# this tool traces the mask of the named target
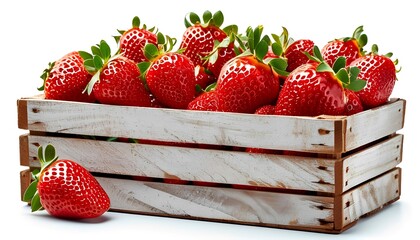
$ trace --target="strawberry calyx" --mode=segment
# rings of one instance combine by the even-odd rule
[[[38,181],[39,183],[39,178],[43,171],[49,167],[53,163],[59,158],[56,156],[56,152],[54,146],[49,144],[44,147],[40,146],[38,149],[38,158],[40,162],[41,166],[41,170],[35,170],[31,173],[33,181],[26,190],[23,196],[23,201],[30,202],[31,204],[31,208],[32,212],[39,211],[37,210],[42,210],[42,207],[37,189]]]
[[[282,28],[282,33],[279,35],[275,34],[271,34],[272,37],[274,41],[271,46],[272,48],[272,50],[275,55],[284,57],[284,54],[286,50],[294,41],[289,35],[287,28],[283,27]]]
[[[281,54],[280,48],[276,42],[273,52],[278,58],[265,58],[268,52],[269,46],[273,47],[273,45],[268,35],[262,35],[263,30],[263,26],[260,25],[255,28],[249,27],[246,31],[246,37],[235,35],[235,39],[236,39],[242,52],[238,57],[245,56],[254,55],[257,60],[262,63],[269,65],[274,72],[279,75],[284,76],[288,76],[289,73],[286,70],[287,66],[287,62],[284,58],[280,56]]]
[[[147,72],[153,61],[159,57],[160,56],[164,54],[172,51],[175,44],[176,44],[177,40],[176,38],[173,38],[167,35],[163,35],[160,31],[157,34],[157,46],[153,44],[149,43],[146,44],[144,48],[144,54],[148,61],[142,62],[137,64],[138,67],[140,71],[142,80],[144,80],[146,72]],[[176,53],[181,53],[185,50],[183,49],[179,49]]]
[[[313,50],[314,54],[313,56],[306,52],[304,53],[309,59],[319,63],[320,64],[316,67],[317,72],[329,72],[333,74],[341,83],[344,88],[351,90],[355,92],[362,90],[366,85],[366,81],[358,78],[360,71],[359,67],[350,67],[346,68],[346,58],[342,56],[336,59],[332,67],[324,60],[318,46],[314,46]]]
[[[218,11],[213,14],[213,13],[207,10],[203,13],[202,19],[195,13],[193,12],[187,13],[184,19],[184,23],[187,29],[188,28],[197,24],[201,25],[203,27],[213,26],[221,28],[220,27],[224,21],[224,16],[222,12]]]
[[[138,28],[140,29],[144,29],[150,32],[157,34],[158,30],[156,27],[147,28],[147,25],[145,24],[141,25],[140,17],[136,16],[132,18],[132,29]],[[113,36],[113,37],[118,45],[119,42],[121,37],[124,33],[128,31],[129,30],[121,30],[117,29],[117,30],[120,35]]]
[[[92,93],[93,87],[100,79],[100,75],[104,67],[106,67],[109,61],[119,56],[120,55],[116,54],[111,57],[111,50],[108,44],[102,39],[99,44],[92,46],[91,49],[92,54],[84,51],[79,51],[80,56],[83,58],[85,67],[88,72],[93,75],[90,81],[82,93],[86,92],[90,95]]]
[[[363,47],[367,45],[368,39],[367,35],[363,33],[363,26],[358,26],[353,33],[352,37],[346,37],[341,39],[345,42],[350,40],[354,40],[357,42],[359,49],[360,53],[364,56],[365,52],[363,49]]]
[[[41,76],[40,77],[43,81],[43,83],[41,87],[37,88],[40,91],[44,91],[46,80],[48,79],[49,75],[55,64],[55,62],[49,62],[48,65],[49,66],[45,69],[44,70]]]
[[[380,55],[379,52],[379,48],[377,44],[373,44],[371,48],[371,52],[366,55]],[[390,58],[394,55],[393,54],[392,52],[389,52],[383,55],[382,56],[386,57],[392,59]],[[397,68],[398,63],[399,65],[399,61],[400,60],[396,59],[392,61]],[[396,72],[399,73],[401,71],[402,67],[400,65],[399,69],[396,69]]]

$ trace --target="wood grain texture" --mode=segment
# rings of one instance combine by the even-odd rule
[[[399,99],[394,99],[388,104],[369,110],[364,111],[361,113],[350,116],[346,119],[345,151],[349,151],[358,147],[396,132],[402,128],[404,124],[405,106],[405,100]]]
[[[29,135],[27,140],[29,148],[27,157],[30,166],[39,166],[36,156],[38,146],[50,143],[56,147],[56,151],[60,158],[66,158],[75,160],[92,172],[161,178],[233,184],[289,189],[305,190],[332,193],[334,189],[335,159],[328,159],[313,158],[263,154],[254,154],[242,152],[161,146],[92,140],[85,139]]]
[[[166,141],[200,143],[231,146],[250,147],[330,153],[335,151],[335,135],[340,133],[335,133],[335,122],[344,120],[330,119],[319,119],[300,117],[276,116],[265,116],[248,114],[209,112],[118,106],[37,99],[21,99],[27,106],[28,121],[27,126],[28,130],[101,136],[124,137],[139,139],[150,139]]]
[[[354,154],[348,157],[343,160],[343,192],[365,181],[381,174],[396,167],[402,160],[402,155],[403,135],[396,135],[362,151]]]
[[[243,190],[224,188],[201,187],[188,185],[174,185],[168,184],[98,177],[98,180],[110,197],[111,201],[111,209],[118,211],[127,211],[136,213],[197,219],[256,224],[262,226],[267,225],[280,227],[285,226],[305,227],[319,229],[333,229],[333,198],[329,197],[311,196]]]
[[[366,214],[381,208],[388,203],[396,200],[400,197],[401,191],[401,168],[396,168],[392,170],[344,194],[342,198],[343,213],[342,222],[344,226],[358,219],[362,216]]]

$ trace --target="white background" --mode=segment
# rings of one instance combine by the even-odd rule
[[[2,153],[1,158],[3,169],[1,176],[1,218],[6,224],[1,226],[1,239],[8,234],[26,236],[42,231],[48,231],[44,238],[70,239],[76,237],[99,237],[107,239],[125,239],[137,237],[141,239],[344,239],[395,239],[405,234],[416,233],[418,225],[419,201],[418,191],[419,167],[416,151],[418,129],[416,113],[419,102],[418,93],[418,25],[420,18],[413,1],[309,1],[201,1],[127,1],[123,0],[109,1],[44,1],[15,0],[0,2],[0,78],[3,89],[1,95],[1,147]],[[339,235],[333,235],[259,227],[246,226],[117,213],[107,213],[101,218],[94,221],[77,222],[54,219],[45,213],[31,214],[29,208],[20,201],[19,171],[23,169],[19,164],[18,136],[26,131],[17,129],[16,99],[37,94],[36,88],[41,85],[40,74],[47,64],[74,50],[87,50],[102,39],[108,40],[115,52],[116,47],[111,36],[117,34],[116,29],[129,29],[133,15],[138,15],[144,24],[157,26],[164,33],[180,39],[184,30],[183,17],[190,10],[201,14],[206,9],[225,12],[225,25],[236,23],[242,32],[248,25],[263,24],[267,33],[280,33],[282,25],[287,27],[293,39],[311,38],[320,46],[332,39],[351,35],[356,26],[363,25],[369,37],[369,44],[378,43],[381,54],[392,51],[399,60],[402,70],[392,96],[407,99],[406,125],[401,132],[405,134],[402,181],[402,195],[401,199],[374,216],[361,220],[351,229]]]

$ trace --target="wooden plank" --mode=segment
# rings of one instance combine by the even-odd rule
[[[29,185],[30,185],[31,181],[31,173],[29,169],[28,169],[20,172],[20,179],[21,197],[21,201],[23,201],[23,197],[26,190]]]
[[[97,177],[98,180],[110,197],[111,201],[111,209],[117,211],[126,211],[135,213],[208,220],[250,224],[275,226],[302,227],[317,229],[333,229],[333,198],[329,197],[312,196],[267,192],[221,188],[203,187],[188,185],[177,185],[151,182],[147,182],[101,177]]]
[[[342,222],[344,226],[359,219],[361,216],[381,208],[388,203],[396,200],[400,197],[401,191],[400,192],[401,182],[401,168],[396,168],[342,195],[342,200],[343,211]]]
[[[23,166],[29,166],[29,151],[28,134],[24,134],[19,137],[19,142],[20,160],[20,165]]]
[[[393,101],[380,107],[364,111],[361,113],[350,116],[347,118],[345,151],[349,151],[358,147],[374,141],[383,137],[391,134],[401,129],[404,123],[405,107],[406,101],[402,99],[394,99]]]
[[[397,166],[402,160],[402,155],[403,135],[397,135],[364,150],[349,156],[343,160],[343,173],[342,177],[343,187],[342,192],[346,191],[351,188],[365,181],[381,174]]]
[[[34,167],[39,166],[36,156],[38,146],[50,143],[56,147],[56,151],[61,157],[75,160],[92,172],[161,178],[234,184],[276,188],[325,192],[330,193],[334,192],[334,167],[336,159],[326,159],[263,154],[253,154],[242,152],[200,149],[125,143],[73,138],[42,136],[30,136],[28,138],[28,157],[30,161],[29,165]]]
[[[21,100],[17,100],[17,106],[18,112],[17,110],[18,116],[18,128],[23,129],[28,129],[28,114],[27,101],[22,99]]]
[[[266,116],[247,114],[212,112],[119,106],[36,99],[20,99],[22,108],[26,103],[27,111],[27,129],[35,131],[39,131],[100,136],[125,137],[139,139],[150,139],[166,141],[200,143],[221,145],[302,151],[308,151],[324,153],[336,153],[335,144],[338,135],[343,134],[336,132],[336,122],[344,119],[319,119],[303,117],[277,116]]]

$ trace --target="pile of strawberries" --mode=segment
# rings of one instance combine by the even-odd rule
[[[367,42],[367,36],[363,32],[363,27],[358,27],[354,32],[352,37],[333,39],[320,49],[309,39],[292,40],[284,27],[281,34],[264,35],[262,26],[250,27],[243,33],[239,33],[237,25],[230,25],[222,29],[224,17],[220,11],[213,14],[206,10],[201,19],[196,13],[188,13],[185,19],[186,28],[178,50],[173,50],[176,39],[162,34],[153,28],[149,29],[136,16],[132,22],[132,28],[126,31],[119,31],[122,35],[115,37],[120,48],[114,55],[105,40],[91,47],[91,53],[83,51],[69,53],[59,60],[53,63],[43,72],[44,86],[39,89],[44,91],[46,99],[64,100],[144,107],[164,107],[178,109],[301,116],[334,115],[350,115],[386,103],[392,92],[396,79],[396,63],[390,59],[392,54],[379,55],[377,45],[372,45],[372,52],[366,53],[363,49]]]

